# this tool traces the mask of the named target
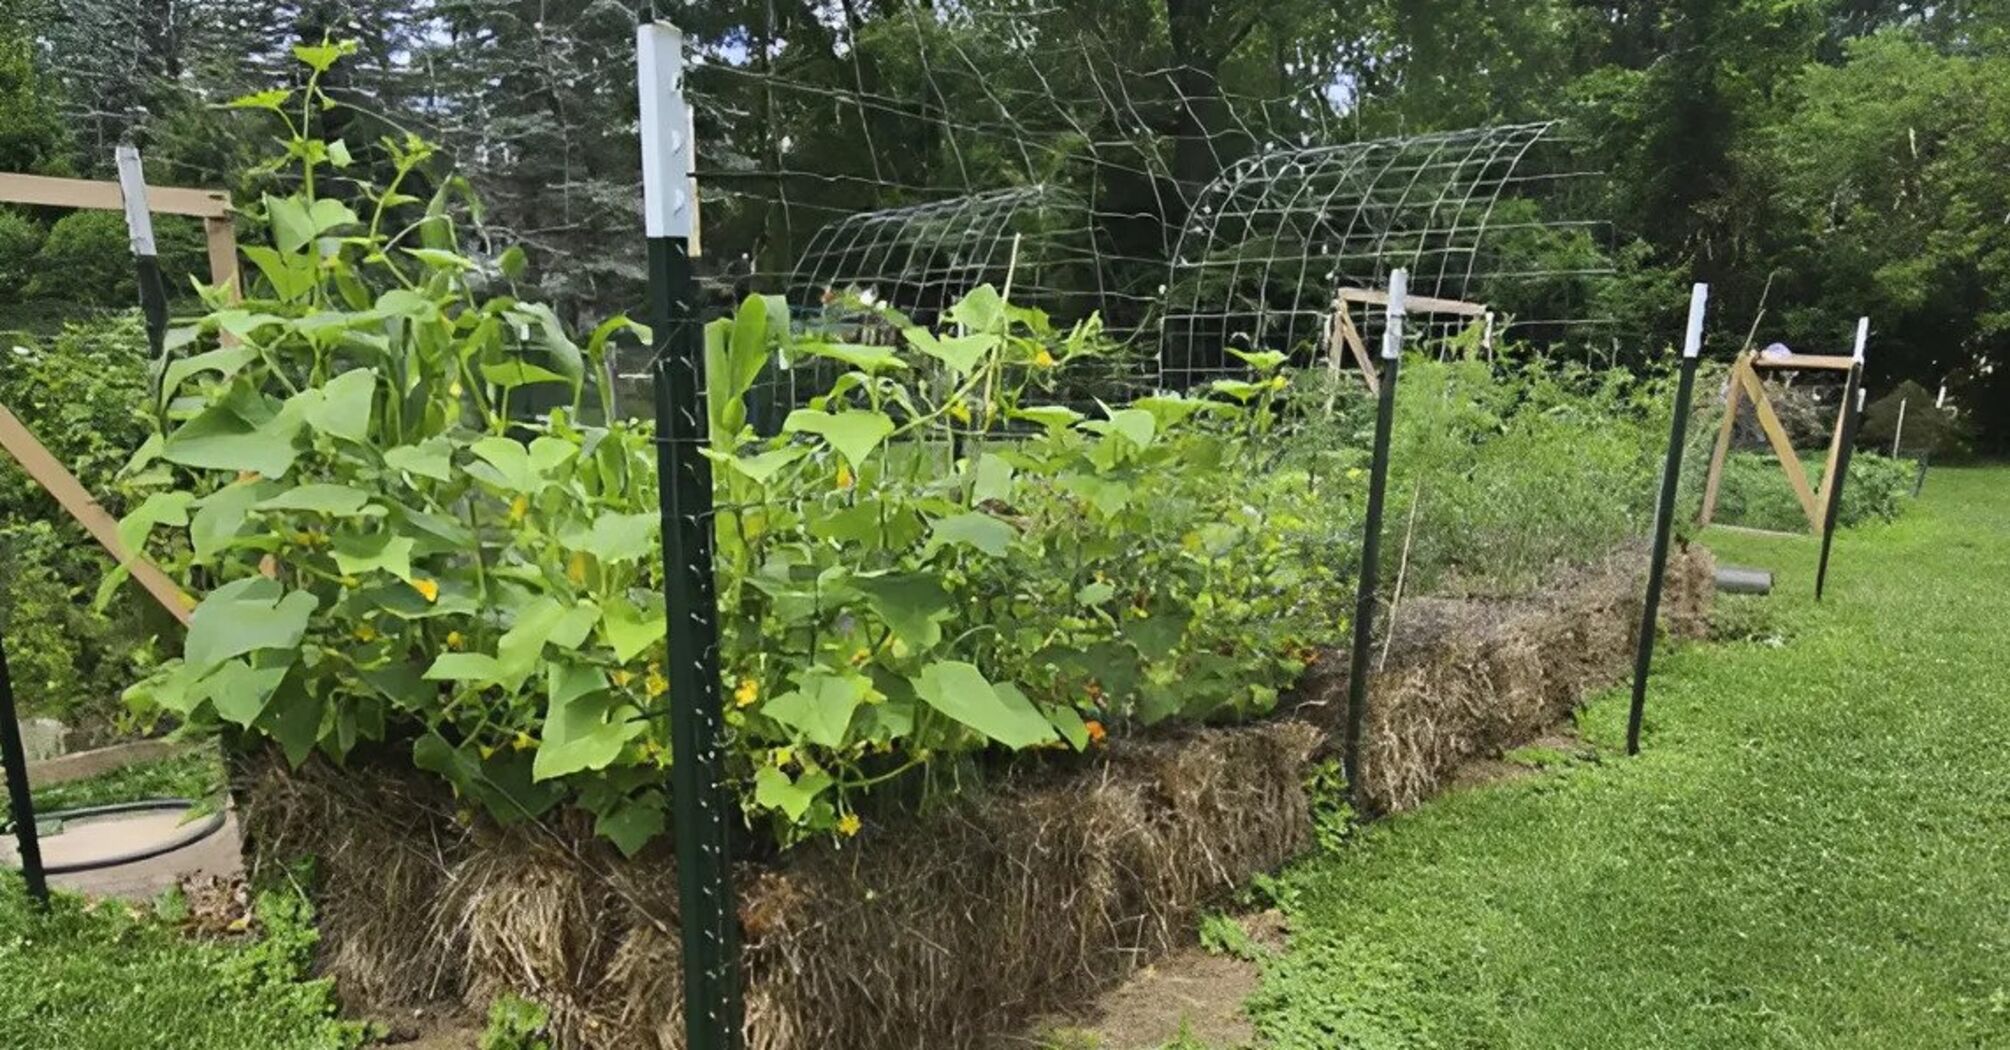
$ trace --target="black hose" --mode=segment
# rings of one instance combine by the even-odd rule
[[[43,870],[50,875],[95,871],[143,861],[194,845],[219,831],[226,821],[226,814],[220,808],[205,819],[192,825],[181,835],[147,847],[105,857],[44,866]],[[192,810],[198,804],[193,800],[181,798],[158,798],[128,802],[42,812],[36,814],[37,820],[62,820],[115,815],[123,813],[180,810]]]

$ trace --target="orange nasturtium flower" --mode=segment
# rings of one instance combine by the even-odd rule
[[[854,813],[845,813],[839,819],[836,826],[838,831],[847,837],[857,836],[862,827],[862,820]]]
[[[734,693],[735,704],[740,707],[745,707],[754,703],[759,698],[759,686],[755,679],[748,677],[741,677]]]
[[[426,578],[415,578],[409,581],[409,585],[429,603],[437,602],[440,591],[439,584],[434,580]]]
[[[1091,719],[1084,722],[1084,727],[1087,732],[1089,740],[1092,746],[1100,746],[1107,740],[1107,730],[1099,720]]]

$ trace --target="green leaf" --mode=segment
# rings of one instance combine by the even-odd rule
[[[953,322],[972,332],[989,333],[1003,333],[1006,322],[1006,305],[996,288],[987,283],[973,290],[947,311],[947,317]]]
[[[547,667],[548,703],[540,742],[532,767],[533,781],[543,781],[580,772],[604,769],[616,760],[627,743],[647,729],[632,706],[617,703],[610,697],[606,675],[597,667],[554,660]]]
[[[375,371],[368,369],[356,369],[344,373],[321,387],[323,396],[319,403],[308,408],[305,414],[307,424],[321,432],[357,443],[367,443],[376,383]]]
[[[902,330],[902,334],[915,349],[942,362],[957,376],[967,375],[974,371],[985,356],[999,345],[999,335],[988,331],[960,336],[938,337],[923,327],[912,326]]]
[[[1115,594],[1115,586],[1103,581],[1096,581],[1079,588],[1075,596],[1078,603],[1087,606],[1093,606],[1100,605],[1110,600]]]
[[[311,483],[285,490],[260,501],[251,508],[256,511],[294,511],[316,513],[334,517],[356,517],[382,513],[382,509],[369,506],[369,493],[344,485],[325,483]]]
[[[917,696],[941,713],[1016,751],[1058,739],[1052,724],[1014,686],[996,687],[972,664],[956,661],[938,661],[927,666],[912,682]]]
[[[329,162],[336,168],[348,168],[353,162],[353,157],[346,143],[342,140],[337,139],[327,142],[326,147]]]
[[[786,773],[772,766],[762,766],[755,773],[755,800],[758,805],[780,811],[792,822],[799,822],[819,794],[835,783],[829,775],[821,771],[810,771],[793,780]]]
[[[184,491],[156,492],[117,523],[118,536],[127,549],[136,552],[142,551],[154,528],[159,525],[184,526],[188,524],[187,510],[194,497],[192,493]]]
[[[1077,751],[1085,751],[1090,743],[1088,730],[1079,712],[1070,706],[1055,704],[1041,704],[1040,708],[1051,726]]]
[[[802,446],[789,446],[748,457],[743,457],[706,450],[709,456],[759,484],[765,484],[783,468],[803,458],[808,453]]]
[[[608,601],[602,611],[603,632],[618,661],[626,663],[656,643],[664,640],[667,620],[659,605],[646,615],[625,598],[617,597]]]
[[[375,571],[384,571],[402,580],[410,580],[412,574],[410,562],[415,542],[413,538],[385,532],[370,536],[338,534],[332,538],[332,554],[340,572],[346,576],[360,576]]]
[[[470,260],[453,251],[427,248],[408,248],[402,250],[432,268],[457,272],[473,269],[474,265]]]
[[[441,481],[453,480],[451,461],[454,444],[449,438],[433,436],[418,444],[395,447],[384,452],[386,465],[396,470]]]
[[[887,370],[905,370],[908,366],[892,348],[880,346],[834,343],[811,343],[798,343],[800,349],[811,354],[843,362],[861,371],[872,374]]]
[[[666,824],[664,795],[659,791],[649,790],[632,799],[624,800],[596,819],[595,833],[611,841],[627,857],[632,858],[653,838],[664,831]]]
[[[998,501],[1008,504],[1012,501],[1015,471],[1010,462],[998,455],[980,455],[975,462],[974,477],[972,485],[972,501],[980,504],[989,501]]]
[[[275,244],[282,253],[298,252],[313,241],[316,231],[306,206],[294,198],[281,198],[266,194],[263,200]]]
[[[527,270],[527,254],[520,246],[512,245],[499,255],[497,262],[499,270],[505,278],[512,280],[520,279]]]
[[[240,250],[251,260],[272,287],[274,293],[280,300],[290,302],[304,298],[316,286],[315,265],[313,258],[305,253],[296,251],[283,253],[265,245],[249,245]]]
[[[955,544],[968,546],[994,557],[1004,556],[1017,532],[1007,523],[982,512],[967,512],[936,520],[932,525],[931,538],[922,556],[927,557],[944,545]]]
[[[311,614],[319,607],[319,598],[306,591],[286,592],[280,583],[259,575],[223,585],[210,593],[194,611],[184,647],[185,661],[205,673],[225,660],[264,649],[294,649],[301,643]]]
[[[291,98],[293,93],[291,89],[277,88],[243,95],[224,103],[224,107],[237,109],[256,108],[282,112],[285,105]]]
[[[309,208],[309,218],[316,236],[342,226],[362,226],[361,220],[348,205],[338,200],[324,198],[315,200]]]
[[[279,742],[290,764],[296,768],[303,763],[319,739],[326,706],[324,698],[317,694],[308,693],[301,685],[297,676],[285,677],[263,715],[263,726],[270,735]]]
[[[297,44],[292,47],[292,52],[296,59],[312,68],[315,72],[327,72],[344,54],[343,48],[335,44],[308,45]]]
[[[282,490],[278,483],[263,480],[234,482],[197,502],[197,511],[190,522],[190,537],[197,564],[208,564],[219,554],[230,547],[240,534],[254,504]]]
[[[589,529],[574,529],[561,539],[567,549],[583,551],[608,564],[641,560],[656,549],[661,516],[656,513],[628,513],[606,512],[597,517]]]
[[[1016,410],[1011,413],[1012,418],[1029,420],[1044,426],[1051,432],[1071,426],[1085,417],[1066,406],[1048,405]]]
[[[271,478],[284,477],[298,457],[294,439],[304,424],[298,407],[273,412],[260,395],[242,386],[212,405],[172,433],[162,447],[162,459],[185,466],[224,471],[252,471]]]
[[[528,450],[520,442],[500,436],[489,436],[473,443],[469,450],[492,470],[481,470],[479,464],[469,470],[476,476],[507,489],[533,495],[544,486],[533,468]]]
[[[915,652],[926,652],[939,644],[942,636],[940,621],[955,611],[951,597],[933,575],[910,573],[876,577],[864,576],[853,579],[853,586],[863,594],[874,613],[882,619],[902,643]]]
[[[182,383],[192,376],[213,371],[218,373],[225,379],[230,379],[247,364],[257,359],[256,348],[240,344],[178,359],[170,363],[163,374],[161,393],[163,400],[172,400]]]
[[[772,698],[761,706],[761,712],[781,724],[798,731],[810,742],[833,748],[842,747],[853,714],[871,689],[871,680],[856,674],[835,675],[813,668],[803,674],[797,689]]]
[[[852,410],[834,414],[810,409],[799,409],[792,412],[784,422],[783,431],[791,433],[813,433],[821,436],[856,469],[862,466],[865,459],[880,443],[896,429],[893,420],[882,411]]]
[[[1260,374],[1266,374],[1274,371],[1288,360],[1288,355],[1276,350],[1245,351],[1231,347],[1224,347],[1228,352],[1247,363]]]
[[[422,321],[438,319],[440,315],[439,305],[432,299],[416,291],[402,288],[394,288],[383,293],[376,301],[375,310],[388,316],[400,316]]]
[[[479,370],[485,380],[498,386],[511,387],[543,383],[570,383],[571,379],[540,366],[528,363],[520,359],[513,359],[500,363],[482,363]]]
[[[286,675],[294,664],[290,654],[282,661],[272,661],[269,666],[253,667],[251,663],[242,659],[227,660],[218,670],[203,681],[199,688],[207,697],[221,718],[245,728],[250,728],[263,716]]]
[[[477,653],[447,652],[439,655],[423,675],[426,680],[437,681],[468,681],[488,683],[501,681],[505,676],[502,663],[489,654]]]
[[[1152,413],[1144,409],[1127,408],[1109,412],[1109,419],[1105,421],[1090,421],[1082,424],[1083,428],[1102,434],[1119,433],[1140,449],[1149,447],[1156,433],[1157,423]]]

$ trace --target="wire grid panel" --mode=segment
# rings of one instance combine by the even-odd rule
[[[1269,149],[1236,163],[1204,191],[1182,232],[1169,270],[1160,349],[1160,369],[1167,385],[1187,386],[1242,367],[1225,348],[1282,350],[1307,363],[1326,360],[1332,346],[1336,294],[1343,288],[1381,289],[1394,268],[1408,269],[1412,296],[1480,302],[1496,307],[1522,327],[1574,323],[1577,306],[1548,294],[1578,278],[1612,272],[1603,252],[1582,252],[1583,266],[1556,266],[1558,242],[1589,241],[1605,224],[1555,218],[1544,200],[1558,184],[1588,176],[1549,156],[1532,165],[1531,156],[1554,136],[1553,121],[1292,149]],[[1472,317],[1419,312],[1411,331],[1422,338],[1443,338],[1475,323]],[[1352,318],[1370,348],[1376,345],[1383,317],[1378,309],[1356,309]]]

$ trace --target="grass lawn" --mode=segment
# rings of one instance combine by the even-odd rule
[[[1582,728],[1606,758],[1521,781],[1458,794],[1368,829],[1340,850],[1298,862],[1276,890],[1293,924],[1292,948],[1270,965],[1250,1012],[1276,1047],[2010,1047],[2010,597],[2010,469],[1935,470],[1921,502],[1896,524],[1868,526],[1839,535],[1825,603],[1811,601],[1817,541],[1712,533],[1721,560],[1775,569],[1775,596],[1762,600],[1759,640],[1664,650],[1656,665],[1643,756],[1623,758],[1624,690],[1610,692],[1587,709]]]

